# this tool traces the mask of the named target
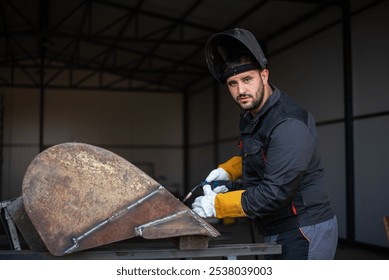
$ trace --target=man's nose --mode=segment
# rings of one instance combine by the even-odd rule
[[[238,94],[245,94],[246,92],[246,90],[244,84],[240,83],[238,83],[237,86],[238,90]]]

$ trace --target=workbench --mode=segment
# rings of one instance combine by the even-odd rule
[[[179,250],[178,248],[170,247],[149,248],[117,249],[97,249],[82,251],[60,257],[56,257],[48,252],[34,252],[30,250],[0,250],[0,260],[28,260],[32,259],[39,260],[57,259],[72,260],[99,260],[103,259],[118,260],[132,260],[136,259],[140,260],[163,259],[201,259],[220,258],[232,260],[236,259],[240,256],[259,256],[269,254],[281,254],[281,245],[262,243],[250,243],[248,244],[224,244],[210,245],[207,249],[201,250]]]
[[[19,236],[16,228],[6,208],[10,201],[2,202],[1,209],[5,215],[4,225],[9,234],[9,246],[5,249],[0,249],[0,260],[51,260],[55,259],[60,260],[147,260],[178,259],[226,259],[233,260],[243,256],[249,256],[257,258],[272,254],[281,254],[282,249],[280,245],[260,242],[254,243],[231,243],[232,239],[228,233],[223,233],[222,237],[211,239],[206,249],[195,249],[187,250],[177,248],[177,239],[148,240],[137,237],[120,242],[105,245],[87,250],[76,252],[59,257],[52,254],[46,250],[42,251],[32,250],[23,244],[23,240],[19,240]]]

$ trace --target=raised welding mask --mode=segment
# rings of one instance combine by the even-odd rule
[[[254,66],[250,65],[240,66],[239,68],[235,69],[233,73],[224,73],[224,66],[226,59],[236,55],[238,53],[247,53],[254,57],[258,63],[260,68],[265,69],[267,64],[267,60],[258,42],[251,32],[247,30],[239,28],[225,31],[212,35],[208,40],[205,49],[205,54],[206,60],[209,70],[214,78],[220,82],[225,83],[228,77],[246,71],[253,70]]]

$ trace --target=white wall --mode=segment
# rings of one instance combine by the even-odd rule
[[[389,111],[389,27],[389,17],[388,19],[389,4],[388,0],[365,12],[357,15],[352,20],[352,30],[353,48],[352,52],[353,64],[354,114],[357,116],[385,111]]]
[[[186,186],[187,190],[191,189],[202,181],[211,169],[214,168],[213,148],[212,140],[213,142],[213,89],[209,88],[196,94],[190,94],[189,97],[189,143],[190,147],[189,154],[189,179],[188,177],[189,186]]]
[[[389,205],[388,201],[389,193],[389,115],[380,116],[357,119],[354,124],[355,146],[355,184],[356,240],[360,242],[382,246],[386,247],[388,243],[382,221],[384,215],[389,215]],[[385,1],[367,12],[359,14],[353,18],[353,38],[353,63],[354,113],[355,117],[362,117],[371,114],[376,114],[389,111],[389,28],[389,2]]]
[[[39,120],[39,94],[37,90],[17,89],[1,90],[4,95],[4,117],[3,138],[4,144],[3,151],[2,174],[2,193],[0,193],[2,199],[10,199],[21,195],[21,185],[24,174],[30,162],[39,151],[39,132],[38,128]]]
[[[183,146],[182,95],[178,94],[161,94],[117,92],[98,92],[54,90],[47,90],[45,95],[44,124],[44,145],[49,146],[66,142],[82,142],[102,147],[112,151],[138,166],[167,188],[173,192],[182,192],[183,178]],[[4,159],[3,164],[2,199],[9,199],[21,195],[21,186],[25,171],[35,155],[39,152],[39,91],[22,89],[3,89],[5,110],[4,117]]]
[[[375,118],[359,120],[355,122],[355,198],[356,232],[356,240],[365,243],[383,246],[387,247],[388,241],[383,223],[383,217],[388,215],[389,211],[389,205],[388,201],[389,195],[389,149],[388,145],[389,141],[389,116],[384,116]]]

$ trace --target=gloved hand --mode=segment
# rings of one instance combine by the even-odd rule
[[[217,193],[212,190],[210,185],[204,185],[203,188],[204,196],[201,196],[197,197],[192,205],[192,210],[196,213],[201,217],[204,218],[211,217],[215,217],[216,215],[214,203],[215,203],[215,198],[217,194]]]
[[[222,186],[215,187],[212,191],[216,193],[224,193],[230,190],[224,185],[220,185]]]
[[[222,168],[220,166],[219,168],[212,170],[205,180],[206,182],[219,181],[228,181],[229,179],[227,172]],[[216,187],[213,190],[213,192],[218,193],[223,193],[228,191],[228,188],[224,185]]]
[[[206,178],[205,181],[210,182],[217,180],[222,181],[222,180],[226,181],[230,180],[227,173],[223,168],[219,167],[219,168],[212,170]]]

